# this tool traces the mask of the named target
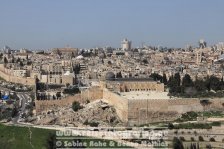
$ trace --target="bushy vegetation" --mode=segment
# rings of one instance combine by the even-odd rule
[[[203,123],[184,123],[180,124],[174,125],[174,129],[211,129],[212,127],[212,125],[211,124]]]
[[[200,142],[204,141],[204,138],[201,136],[199,136],[198,139]]]
[[[204,113],[203,111],[203,116],[208,117],[224,117],[224,113],[221,111],[205,111]]]
[[[213,137],[209,139],[209,141],[214,142],[216,141]]]
[[[1,76],[0,79],[1,80],[5,81],[5,78],[4,80]]]
[[[153,73],[150,75],[151,79],[152,77],[154,81],[160,81],[160,82],[165,84],[166,86],[168,82],[167,83],[167,78],[165,74],[163,74],[163,76],[160,75],[156,73]]]
[[[179,122],[192,121],[196,121],[198,116],[202,116],[203,115],[205,117],[209,117],[207,118],[212,117],[224,117],[224,113],[221,111],[210,111],[200,112],[196,112],[190,111],[192,112],[188,112],[181,115],[182,116],[175,121]]]
[[[78,101],[74,101],[72,105],[72,108],[75,112],[79,110],[80,109],[82,109],[82,107]]]
[[[99,123],[97,122],[90,122],[87,120],[82,124],[87,125],[88,125],[92,127],[98,127]]]
[[[74,95],[78,93],[80,93],[80,92],[79,88],[75,87],[71,88],[68,88],[64,89],[63,93],[65,94]]]
[[[173,140],[173,149],[184,149],[184,147],[182,141],[176,137],[174,137]]]
[[[59,89],[64,85],[52,84],[47,84],[38,82],[36,85],[36,89],[42,91],[49,89]]]
[[[221,122],[212,122],[211,125],[214,126],[221,126]]]
[[[151,77],[156,81],[161,81],[159,82],[166,84],[169,89],[169,94],[172,96],[176,96],[188,98],[208,97],[223,97],[224,95],[224,83],[223,78],[220,79],[215,76],[207,76],[206,78],[202,79],[198,79],[197,76],[195,81],[194,82],[189,74],[185,74],[185,75],[181,81],[181,79],[179,72],[173,75],[167,80],[167,78],[165,74],[162,76],[158,74],[154,73],[149,76]]]
[[[7,108],[3,110],[0,109],[0,120],[1,120],[5,119],[10,120],[14,113],[13,114],[13,109],[9,108]]]
[[[182,116],[175,121],[181,122],[188,121],[193,121],[197,120],[198,114],[198,113],[192,111],[190,112],[189,112],[182,114]]]

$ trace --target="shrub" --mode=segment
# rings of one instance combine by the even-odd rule
[[[82,124],[86,125],[90,125],[92,127],[98,127],[99,123],[97,122],[88,122],[88,120],[87,120]]]
[[[64,89],[63,93],[65,94],[74,95],[78,93],[80,93],[80,92],[79,88],[74,87],[72,88],[68,88]]]
[[[175,133],[177,136],[178,131],[174,131],[174,135]]]
[[[207,124],[199,123],[187,123],[183,124],[175,125],[175,129],[211,129],[212,127],[212,126],[206,123]]]
[[[212,136],[212,138],[210,138],[210,142],[215,142],[215,140]]]
[[[72,105],[72,109],[75,111],[79,111],[77,110],[82,109],[82,107],[78,101],[74,101]]]
[[[204,141],[203,137],[201,136],[199,136],[198,140],[199,138],[199,141]]]
[[[178,138],[182,141],[185,141],[185,138],[181,136],[181,137]]]
[[[212,126],[221,126],[221,122],[212,122]]]
[[[176,137],[174,137],[173,140],[173,148],[176,149],[184,149],[184,147],[182,141],[180,140]]]
[[[92,127],[98,127],[99,123],[97,122],[91,122],[88,124]]]
[[[194,134],[197,135],[197,131],[194,131]]]
[[[168,124],[168,129],[173,129],[174,127],[175,126],[171,123]]]

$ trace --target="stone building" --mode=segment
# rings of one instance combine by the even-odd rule
[[[110,80],[106,82],[106,88],[113,90],[117,92],[122,92],[139,91],[156,91],[163,92],[164,90],[164,85],[165,84],[154,81],[150,78],[121,78],[123,79],[118,79]]]
[[[135,78],[131,77],[127,78],[116,78],[116,75],[112,72],[107,72],[105,75],[105,88],[112,90],[116,92],[122,92],[139,91],[155,91],[164,92],[164,84],[159,82],[154,81],[152,78]]]

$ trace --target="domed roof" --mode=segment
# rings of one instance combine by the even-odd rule
[[[115,74],[112,72],[107,72],[105,76],[106,81],[107,80],[111,80],[115,78]]]

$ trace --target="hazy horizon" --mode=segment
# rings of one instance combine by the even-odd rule
[[[7,1],[0,1],[1,6],[3,6],[0,10],[0,16],[1,20],[0,27],[0,48],[7,45],[15,49],[23,48],[36,49],[49,49],[57,47],[64,47],[68,45],[77,48],[86,48],[110,46],[115,47],[120,47],[121,39],[126,38],[132,41],[134,47],[139,47],[143,42],[147,45],[157,46],[158,45],[170,47],[183,47],[189,44],[196,45],[199,39],[205,39],[209,45],[224,41],[224,29],[223,31],[224,21],[222,18],[224,11],[223,7],[224,1],[220,0],[203,0],[203,2],[199,0],[191,0],[185,1],[175,0],[171,1],[155,0],[143,0],[139,1],[135,0],[115,0],[111,1],[99,0],[74,0],[59,1],[61,0],[49,1],[40,0],[38,1],[22,0],[13,2]]]

